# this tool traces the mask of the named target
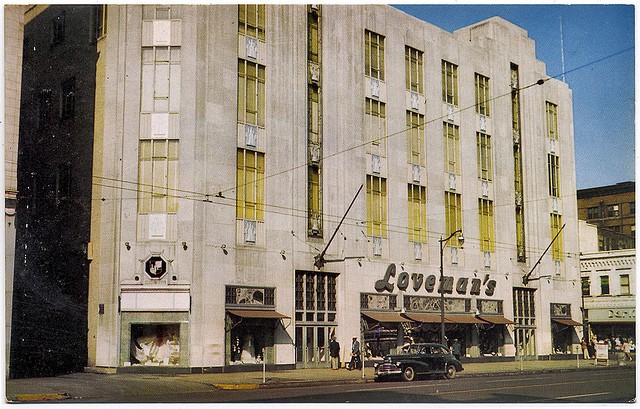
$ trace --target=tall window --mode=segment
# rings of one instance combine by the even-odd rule
[[[445,171],[451,173],[460,174],[460,162],[459,158],[460,152],[459,131],[459,127],[448,122],[444,122],[443,127],[445,151]]]
[[[481,115],[490,116],[490,97],[489,78],[477,73],[475,75],[475,94],[476,112]]]
[[[75,77],[73,77],[61,83],[61,92],[62,90],[61,99],[61,118],[64,119],[72,118],[75,114],[75,88],[76,84]]]
[[[260,5],[254,4],[238,5],[238,22],[239,34],[240,34],[256,38],[262,41],[265,41],[265,18],[266,12],[264,4]]]
[[[387,237],[387,193],[386,180],[387,179],[371,175],[367,175],[367,182],[366,186],[367,192],[367,234],[370,236],[383,237]]]
[[[479,199],[478,204],[479,209],[480,233],[480,247],[482,251],[494,251],[494,221],[493,202],[485,199]]]
[[[366,133],[366,135],[373,145],[380,147],[379,153],[384,156],[386,144],[386,107],[385,103],[372,99],[366,97],[365,106]]]
[[[141,112],[179,112],[181,68],[180,61],[181,47],[155,46],[142,48],[142,74],[141,107]]]
[[[558,118],[557,105],[546,101],[546,107],[547,127],[548,137],[551,139],[558,139]]]
[[[552,239],[558,235],[553,243],[552,248],[552,259],[557,261],[564,259],[563,244],[563,233],[558,234],[559,231],[562,227],[562,216],[557,214],[551,214],[551,237]]]
[[[582,290],[582,295],[585,296],[590,296],[590,281],[588,277],[583,277],[581,278]]]
[[[44,89],[39,92],[37,96],[38,116],[38,128],[41,129],[49,125],[50,121],[51,110],[52,96],[52,91],[49,89]]]
[[[449,62],[442,60],[442,96],[443,102],[457,106],[458,104],[458,66]]]
[[[319,87],[313,83],[308,86],[308,96],[309,100],[308,105],[308,112],[309,142],[318,145],[320,142],[320,116],[319,93]]]
[[[427,239],[426,206],[426,187],[413,184],[408,184],[408,213],[409,241],[413,242],[426,243]]]
[[[553,154],[548,154],[548,165],[549,187],[549,194],[553,197],[560,197],[560,194],[559,157]]]
[[[264,179],[265,163],[264,154],[259,152],[239,148],[237,152],[237,173],[236,206],[236,216],[239,219],[254,220],[264,220]]]
[[[446,232],[445,232],[447,236],[458,230],[462,229],[462,219],[461,196],[460,194],[449,192],[445,192],[445,205],[446,227]],[[457,243],[457,240],[449,240],[447,244]]]
[[[483,180],[492,181],[492,150],[491,139],[490,135],[481,132],[477,132],[477,151],[478,173],[478,177]]]
[[[155,139],[153,140],[141,140],[139,146],[139,177],[138,212],[143,213],[176,213],[178,206],[176,192],[177,184],[178,152],[178,140],[164,139]]]
[[[97,5],[93,6],[91,14],[91,30],[92,40],[94,42],[106,34],[107,30],[107,5]]]
[[[308,230],[312,236],[320,236],[322,231],[322,227],[320,191],[320,173],[318,165],[308,165],[308,205],[309,209],[308,220]]]
[[[609,276],[607,275],[603,275],[605,276],[600,276],[601,294],[602,295],[609,295],[610,293],[609,280]]]
[[[238,59],[238,122],[244,123],[261,127],[265,127],[265,67],[256,63],[241,59]]]
[[[65,38],[65,11],[53,18],[52,23],[52,46],[61,43]]]
[[[308,14],[308,60],[314,62],[319,62],[319,17],[317,12],[309,7],[310,11]]]
[[[60,204],[61,200],[67,199],[71,197],[72,175],[72,168],[70,162],[59,164],[56,170],[55,179],[55,194],[56,204]]]
[[[422,94],[423,92],[423,52],[408,46],[405,46],[405,63],[406,85],[406,90]]]
[[[406,120],[409,157],[409,163],[417,165],[425,166],[424,139],[424,115],[419,114],[411,111],[406,111]]]
[[[621,275],[620,276],[620,291],[621,295],[630,295],[630,275],[628,274],[623,274]]]
[[[336,293],[337,275],[321,272],[312,272],[296,271],[295,286],[295,295],[296,317],[296,321],[303,321],[334,322],[336,318]]]
[[[379,34],[366,30],[365,31],[365,75],[384,81],[385,72],[384,65],[384,41],[385,37]]]

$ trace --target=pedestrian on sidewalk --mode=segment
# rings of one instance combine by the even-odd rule
[[[583,357],[585,360],[589,360],[590,358],[589,352],[588,350],[587,343],[584,338],[582,338],[581,345],[583,353]]]
[[[630,361],[632,361],[631,352],[631,346],[628,339],[624,339],[622,347],[625,355],[625,358]]]
[[[351,359],[348,370],[357,369],[358,369],[361,361],[360,355],[361,353],[360,348],[360,344],[356,336],[352,337]]]
[[[338,341],[337,341],[335,336],[333,336],[331,341],[329,345],[331,361],[331,368],[337,371],[340,367],[339,354],[340,356],[340,346]]]
[[[587,346],[588,352],[590,359],[594,359],[596,358],[596,354],[595,345],[597,341],[596,342],[593,338]]]
[[[451,347],[452,353],[457,360],[460,360],[461,350],[461,346],[457,338],[455,338]]]

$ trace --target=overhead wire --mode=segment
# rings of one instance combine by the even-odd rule
[[[181,199],[215,203],[227,206],[235,206],[235,198],[228,198],[223,194],[247,185],[243,184],[220,190],[216,193],[205,193],[187,189],[163,187],[139,182],[94,175],[94,178],[106,181],[136,186],[136,188],[131,188],[103,183],[93,182],[94,185],[108,188],[125,190],[140,193],[152,193],[148,191],[140,190],[139,187],[154,189],[173,193],[166,193],[165,196]],[[368,145],[376,142],[380,142],[395,136],[403,134],[412,129],[423,129],[429,124],[446,119],[447,114],[425,121],[424,123],[387,134],[378,138],[362,142],[348,148],[331,153],[322,157],[323,161]],[[510,95],[515,91],[523,91],[537,85],[542,85],[547,81],[565,74],[580,70],[626,52],[634,48],[628,47],[621,50],[559,74],[542,79],[530,84],[490,98],[488,101],[493,101]],[[265,212],[279,214],[301,218],[306,218],[309,210],[264,203]],[[250,183],[256,183],[309,166],[306,160],[304,163],[267,175],[258,178]],[[388,231],[405,234],[410,230],[407,226],[392,225],[388,225]],[[357,219],[348,217],[344,220],[346,225],[361,226],[363,222]],[[476,107],[478,103],[457,109],[454,114],[463,112]],[[525,204],[549,199],[548,197],[526,200]],[[323,213],[323,217],[337,220],[340,216]],[[284,210],[300,214],[280,213],[266,208]],[[441,233],[429,231],[426,234],[430,237],[436,237]],[[232,200],[234,203],[222,203],[217,199]],[[511,247],[516,247],[510,243],[501,243]],[[473,209],[462,209],[462,211],[477,210]],[[508,203],[500,206],[513,206]],[[573,194],[565,196],[576,196]],[[101,197],[102,201],[107,200]],[[438,214],[442,216],[443,212]],[[393,229],[401,229],[401,231]]]

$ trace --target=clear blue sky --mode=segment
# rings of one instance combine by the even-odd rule
[[[565,79],[573,93],[574,129],[577,189],[600,186],[635,180],[635,90],[634,7],[629,5],[446,5],[403,5],[394,7],[450,32],[494,16],[499,16],[527,30],[529,37],[535,41],[537,58],[546,64],[547,75],[561,79],[562,65],[560,38],[560,22],[562,17],[565,58]]]

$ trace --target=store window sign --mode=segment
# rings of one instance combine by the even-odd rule
[[[430,275],[426,276],[421,273],[409,273],[404,271],[397,275],[396,266],[393,262],[387,267],[384,278],[376,281],[374,287],[377,292],[393,292],[396,285],[399,291],[407,291],[410,287],[413,291],[417,292],[424,288],[427,292],[432,293],[436,288],[437,279],[435,275]],[[496,281],[491,279],[486,275],[484,279],[478,278],[471,279],[464,277],[460,277],[456,280],[453,276],[444,276],[444,279],[437,290],[438,293],[443,292],[447,294],[452,294],[455,288],[456,293],[461,294],[480,295],[483,290],[486,296],[493,296],[495,292]]]
[[[613,319],[631,319],[635,320],[635,309],[611,309],[609,310],[608,311],[608,318]]]

